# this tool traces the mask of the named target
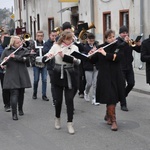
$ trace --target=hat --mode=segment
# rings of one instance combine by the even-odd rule
[[[128,32],[128,30],[126,26],[121,26],[119,30],[119,34],[125,32],[129,33]]]
[[[70,28],[71,30],[71,26],[70,22],[66,22],[62,24],[62,30],[64,31],[66,29]]]

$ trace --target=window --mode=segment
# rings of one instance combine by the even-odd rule
[[[125,26],[129,29],[129,10],[121,10],[120,13],[120,26],[124,25]]]
[[[103,15],[103,36],[106,30],[111,29],[111,12],[104,12]]]
[[[40,30],[40,17],[38,13],[37,16],[37,29]]]
[[[51,30],[55,29],[54,28],[54,18],[48,18],[48,32],[50,35]]]

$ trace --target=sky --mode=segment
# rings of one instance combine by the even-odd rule
[[[0,8],[2,9],[6,7],[7,8],[12,8],[10,7],[14,6],[14,0],[0,0]]]

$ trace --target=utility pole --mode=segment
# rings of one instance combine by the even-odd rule
[[[19,21],[18,19],[20,26],[21,27],[22,27],[22,23],[21,14],[21,0],[18,0],[19,8]]]

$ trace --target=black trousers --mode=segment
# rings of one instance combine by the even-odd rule
[[[63,94],[64,92],[65,101],[67,109],[67,122],[72,122],[73,120],[73,111],[74,107],[73,109],[74,103],[73,105],[74,93],[74,89],[68,89],[68,88],[55,85],[54,86],[55,93],[57,93],[56,96],[55,111],[55,115],[58,119],[59,117],[60,119],[62,106],[63,98]]]
[[[55,94],[56,95],[55,93],[55,89],[53,83],[51,83],[51,90],[53,101],[54,105],[55,104],[56,98]],[[52,80],[53,72],[52,70],[48,70],[49,77],[50,79],[50,83],[53,79]]]
[[[12,112],[16,112],[17,110],[17,103],[18,105],[18,110],[22,110],[23,109],[24,95],[24,88],[19,88],[21,89],[11,89],[10,92],[10,99],[12,110]]]
[[[133,88],[135,84],[135,81],[133,68],[131,68],[127,70],[123,70],[123,74],[125,79],[125,96],[127,97],[130,92]],[[126,106],[126,99],[123,101],[121,101],[121,106]]]
[[[4,77],[4,73],[0,73],[1,86],[2,90],[2,95],[3,99],[4,107],[10,107],[10,90],[6,89],[3,89],[3,83]]]

